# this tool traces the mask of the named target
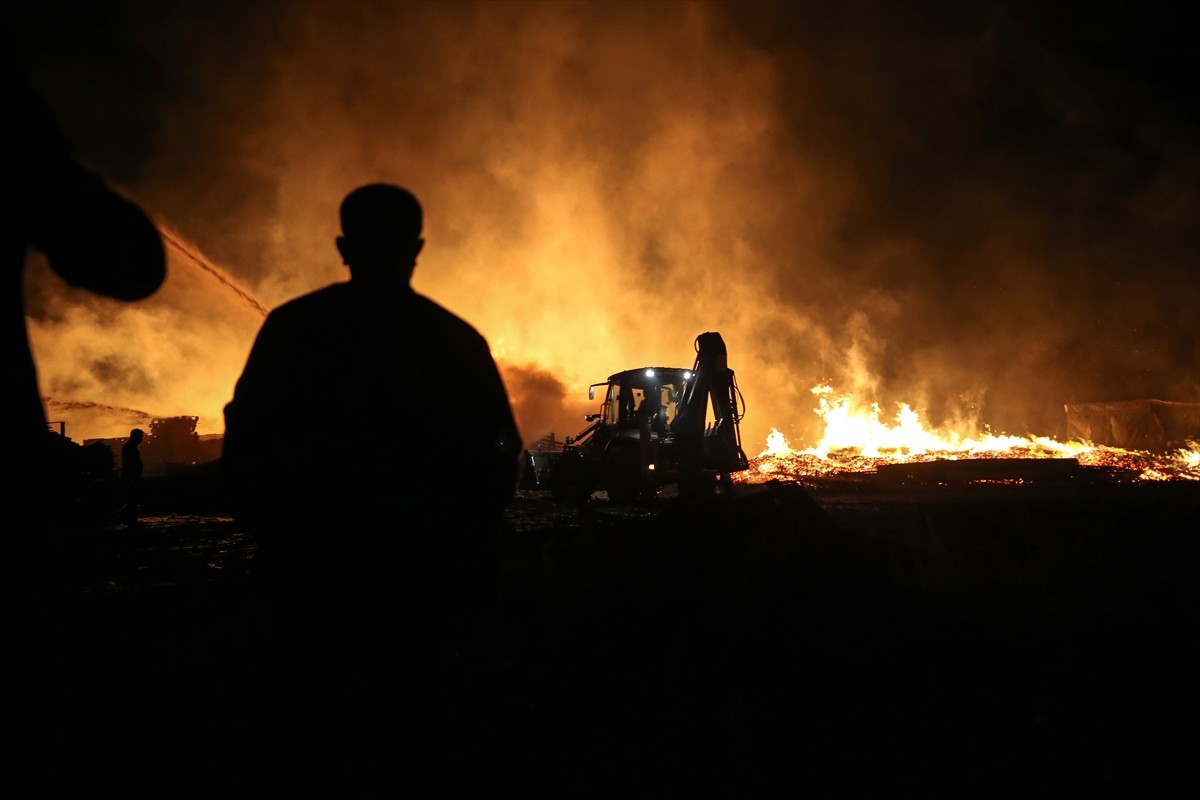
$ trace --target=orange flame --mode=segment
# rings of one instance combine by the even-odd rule
[[[794,451],[781,431],[774,427],[768,436],[766,448],[751,460],[751,470],[737,478],[745,482],[758,482],[774,478],[827,476],[839,473],[869,472],[882,464],[972,458],[1075,458],[1081,466],[1106,467],[1128,473],[1134,480],[1200,480],[1200,444],[1189,440],[1186,447],[1164,454],[1127,450],[1076,440],[1061,442],[1049,437],[1025,437],[994,434],[988,431],[977,437],[928,429],[914,409],[902,402],[893,420],[884,420],[879,403],[861,404],[848,394],[837,394],[829,385],[818,385],[811,390],[818,398],[816,412],[824,422],[824,434],[816,446]]]

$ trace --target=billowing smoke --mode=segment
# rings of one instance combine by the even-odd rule
[[[28,293],[30,339],[38,358],[40,383],[50,421],[65,422],[67,435],[77,440],[128,435],[129,427],[163,416],[198,416],[197,429],[203,433],[223,431],[222,410],[264,314],[252,299],[218,270],[186,255],[181,241],[168,232],[172,245],[167,248],[169,280],[151,300],[130,304],[99,298],[62,284],[39,257],[31,258],[27,272],[35,289]],[[87,398],[104,398],[102,403]]]
[[[526,445],[532,447],[536,439],[553,436],[554,440],[561,443],[569,436],[580,432],[587,424],[583,416],[596,410],[596,404],[586,400],[586,396],[574,396],[562,381],[552,374],[535,368],[517,365],[507,365],[503,370],[503,377],[516,414],[519,428],[526,433]]]
[[[1001,433],[1058,435],[1064,402],[1142,398],[1200,400],[1199,150],[1194,106],[1184,102],[1191,50],[1122,3],[1070,4],[831,2],[278,2],[48,4],[18,11],[12,23],[31,77],[55,108],[79,156],[137,200],[252,297],[268,306],[346,276],[333,246],[340,198],[360,183],[387,179],[412,188],[426,205],[427,244],[413,281],[418,289],[463,315],[487,336],[505,372],[526,440],[580,428],[589,384],[638,365],[691,366],[698,333],[721,331],[747,405],[743,441],[754,455],[774,426],[801,443],[820,433],[810,388],[823,381],[884,405],[907,401],[936,425],[989,425]],[[30,271],[31,321],[44,393],[52,398],[201,416],[200,432],[215,432],[261,316],[213,274],[173,254],[168,287],[146,302],[120,307],[68,292],[36,263]]]

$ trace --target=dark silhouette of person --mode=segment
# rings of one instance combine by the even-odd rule
[[[365,796],[445,785],[473,772],[470,695],[498,580],[494,538],[516,489],[521,443],[506,389],[485,338],[464,320],[411,288],[410,280],[423,246],[423,208],[411,191],[380,182],[350,191],[340,206],[341,235],[335,241],[350,278],[275,307],[262,325],[226,409],[221,469],[237,517],[257,537],[256,572],[270,649],[263,705],[264,770],[258,779],[323,796]]]
[[[23,277],[27,247],[40,251],[56,274],[69,284],[114,299],[131,301],[150,297],[165,280],[166,260],[162,239],[151,218],[134,203],[117,193],[92,171],[75,160],[44,99],[30,88],[5,32],[2,74],[5,121],[0,128],[0,157],[7,200],[3,230],[3,285],[0,289],[4,331],[0,353],[0,369],[6,380],[0,398],[0,417],[12,434],[6,443],[23,469],[20,479],[40,487],[53,471],[53,448],[47,444],[47,423],[26,328]]]
[[[661,388],[653,386],[645,388],[643,398],[637,409],[637,418],[639,425],[644,421],[648,422],[650,430],[657,435],[665,435],[666,431],[665,417],[666,413],[661,401]]]
[[[140,499],[140,491],[144,465],[140,450],[144,437],[144,430],[133,428],[121,451],[121,472],[120,476],[124,502],[120,518],[128,525],[137,524]]]
[[[8,27],[0,29],[0,105],[4,105],[0,129],[0,181],[5,197],[0,233],[0,410],[7,460],[15,469],[7,476],[5,537],[0,573],[4,601],[2,634],[9,656],[4,659],[4,717],[15,733],[6,737],[10,767],[1,770],[21,796],[41,796],[54,791],[60,753],[55,739],[62,735],[63,635],[72,587],[67,582],[62,542],[70,519],[60,488],[74,477],[58,436],[49,430],[26,326],[25,265],[30,250],[41,252],[51,269],[66,283],[108,298],[130,301],[148,297],[160,287],[167,273],[163,240],[150,217],[75,158],[46,101],[32,88],[18,59]]]
[[[618,419],[620,424],[625,427],[635,426],[637,421],[633,388],[629,383],[623,383],[619,389],[618,400],[619,404],[618,415]]]

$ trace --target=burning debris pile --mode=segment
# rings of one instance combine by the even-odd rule
[[[1194,432],[1179,445],[1160,451],[1129,449],[1076,438],[1064,443],[1048,437],[1022,437],[987,433],[978,439],[928,430],[913,409],[903,403],[893,423],[880,420],[880,406],[860,407],[848,396],[836,396],[828,385],[812,389],[819,398],[817,412],[825,422],[824,436],[815,447],[793,450],[780,430],[772,429],[765,450],[751,460],[750,469],[733,477],[736,482],[752,484],[775,480],[790,480],[811,484],[829,480],[850,481],[894,476],[897,465],[942,464],[943,468],[925,467],[905,472],[910,478],[936,483],[957,475],[959,482],[999,482],[1018,483],[1042,477],[1083,477],[1106,481],[1147,481],[1200,480],[1200,436]],[[947,462],[976,462],[970,467],[950,467]],[[981,461],[1004,462],[985,469]]]
[[[1070,462],[1079,466],[1072,474],[1110,481],[1149,481],[1200,480],[1200,443],[1192,442],[1190,449],[1181,449],[1169,454],[1156,454],[1143,451],[1127,451],[1112,447],[1080,445],[1083,449],[1078,456],[1064,457],[1031,442],[1030,445],[986,452],[931,451],[914,454],[901,450],[869,456],[851,447],[822,454],[810,450],[796,451],[784,444],[782,449],[766,451],[751,459],[749,470],[734,476],[734,482],[752,484],[775,480],[793,480],[804,484],[831,479],[851,480],[876,475],[896,465],[987,460],[988,459],[1012,461],[1010,468],[994,471],[1007,474],[1007,478],[994,474],[970,480],[979,480],[1020,482],[1029,478],[1031,461],[1047,462],[1041,473],[1048,476],[1054,470],[1049,462]]]

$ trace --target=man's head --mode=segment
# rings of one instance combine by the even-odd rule
[[[350,267],[352,278],[409,278],[424,241],[422,237],[423,213],[418,199],[409,190],[391,184],[377,183],[363,186],[349,193],[340,206],[342,235],[337,238],[337,246],[345,264]]]
[[[136,444],[141,442],[144,437],[144,431],[141,429],[135,428],[130,431],[129,439]]]

